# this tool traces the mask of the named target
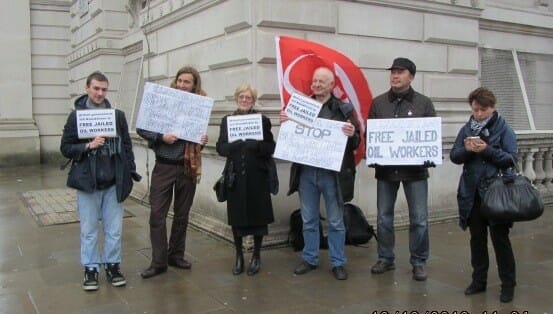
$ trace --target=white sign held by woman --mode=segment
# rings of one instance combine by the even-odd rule
[[[228,142],[231,143],[238,140],[244,140],[248,139],[259,140],[263,140],[263,135],[262,118],[261,114],[250,114],[246,115],[227,116],[227,126]]]

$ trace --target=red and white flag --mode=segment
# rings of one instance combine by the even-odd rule
[[[368,84],[361,70],[346,56],[335,50],[311,41],[284,36],[276,36],[276,46],[277,68],[282,106],[283,110],[294,92],[306,95],[311,95],[311,84],[313,71],[319,67],[326,67],[333,71],[335,76],[335,86],[332,91],[333,95],[344,102],[352,103],[356,111],[356,117],[361,128],[361,143],[354,153],[356,164],[364,158],[365,150],[365,141],[364,137],[365,127],[365,119],[368,115],[372,99],[372,95]]]

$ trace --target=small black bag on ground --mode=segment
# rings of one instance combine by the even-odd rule
[[[363,213],[359,207],[350,203],[344,204],[344,221],[346,232],[346,245],[353,245],[366,244],[374,235],[376,239],[374,228],[368,222],[366,218]]]
[[[288,239],[288,241],[294,250],[294,251],[298,251],[302,250],[304,246],[303,229],[303,223],[301,215],[301,209],[295,209],[290,216],[290,229]],[[319,225],[320,243],[320,249],[328,249],[328,243],[327,238],[324,234],[321,220],[324,220],[324,218],[320,217]]]

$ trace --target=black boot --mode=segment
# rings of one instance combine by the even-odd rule
[[[254,275],[259,272],[260,268],[260,252],[263,236],[254,236],[254,250],[247,272],[247,274],[251,276]]]
[[[236,255],[236,259],[235,264],[232,270],[233,275],[238,275],[242,273],[244,269],[244,259],[242,249],[242,237],[238,236],[233,237],[235,241]]]
[[[258,256],[253,255],[250,261],[250,262],[249,266],[247,270],[247,274],[250,276],[252,276],[259,272],[260,268],[260,257]]]

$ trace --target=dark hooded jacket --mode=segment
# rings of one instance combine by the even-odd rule
[[[475,135],[471,132],[470,120],[462,127],[458,134],[450,154],[451,161],[456,164],[463,164],[463,169],[458,186],[457,197],[459,212],[460,224],[461,228],[466,229],[468,225],[468,219],[474,204],[477,192],[482,199],[486,189],[493,178],[497,176],[500,169],[507,169],[513,166],[513,160],[516,161],[518,157],[516,136],[513,130],[507,123],[503,117],[494,112],[492,117],[479,135],[488,145],[486,149],[480,154],[468,151],[464,148],[464,138]]]
[[[109,187],[110,186],[99,186],[97,179],[97,160],[96,155],[91,151],[87,151],[86,148],[89,139],[79,139],[76,114],[76,110],[87,110],[86,103],[89,96],[83,95],[76,100],[74,105],[75,109],[69,115],[65,124],[61,140],[60,149],[63,156],[72,160],[72,164],[67,183],[68,186],[85,192],[92,192],[98,189]],[[117,198],[118,202],[123,202],[129,195],[132,190],[133,184],[133,179],[139,181],[140,177],[136,172],[136,167],[132,147],[132,143],[129,135],[127,122],[124,113],[116,108],[115,112],[117,136],[113,140],[117,148],[117,152],[114,157],[114,162],[113,167],[116,189]],[[110,103],[105,99],[106,108],[111,108]]]

